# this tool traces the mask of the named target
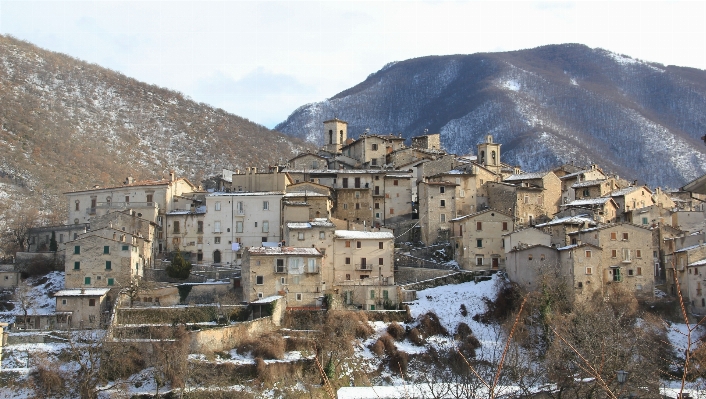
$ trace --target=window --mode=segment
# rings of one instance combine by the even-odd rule
[[[617,258],[617,250],[615,249],[614,248],[611,252],[611,257],[613,258]]]
[[[220,244],[221,242],[221,237],[214,237],[214,244]]]
[[[376,209],[380,209],[380,203],[376,202],[374,205],[375,210]]]
[[[284,259],[276,259],[276,273],[285,273],[286,269],[285,271]]]
[[[197,233],[203,233],[203,221],[198,221],[197,224]]]
[[[642,267],[637,267],[636,270],[636,274],[637,276],[641,276],[642,274]]]
[[[390,208],[390,214],[394,214],[394,208]]]
[[[173,224],[173,233],[180,233],[180,222],[178,221],[174,221]]]
[[[375,290],[370,290],[370,299],[375,299]]]
[[[67,300],[66,299],[62,299],[62,305],[66,305],[67,304]]]
[[[384,242],[379,242],[379,249],[384,249]]]
[[[269,201],[263,201],[263,210],[269,210]]]
[[[74,249],[74,254],[80,254],[80,246],[75,246]]]
[[[346,203],[343,204],[343,209],[346,210],[348,209],[348,204]]]
[[[349,264],[351,263],[351,259],[350,257],[346,257],[345,260],[345,264]]]
[[[476,266],[483,266],[483,257],[476,257]]]
[[[478,231],[482,230],[482,222],[478,221],[476,224],[477,226],[477,230],[480,230]]]
[[[628,269],[628,276],[634,276],[634,270],[632,269]]]
[[[221,209],[221,203],[222,202],[218,201],[216,202],[215,203],[215,211],[220,211]]]
[[[627,262],[631,261],[631,254],[629,249],[623,249],[623,261]]]
[[[377,166],[377,159],[375,158],[374,157],[371,161],[371,165],[376,166]]]
[[[110,261],[105,261],[105,269],[107,270],[111,270],[112,268],[112,262]]]
[[[619,268],[615,268],[614,270],[613,268],[613,281],[618,282],[622,281],[620,270]]]
[[[358,203],[355,204],[355,209],[358,210],[360,209],[360,204]]]
[[[80,268],[80,261],[75,261],[74,264],[74,270],[79,270]]]
[[[90,298],[89,301],[89,306],[94,307],[96,304],[96,299],[92,298]]]
[[[80,202],[81,201],[77,200],[75,202],[75,211],[79,211],[80,207]]]
[[[110,246],[104,246],[103,250],[103,254],[110,254]]]
[[[508,229],[508,222],[502,222],[502,229],[503,231],[507,231]]]
[[[243,222],[241,221],[236,221],[236,233],[242,233],[243,231]]]
[[[256,284],[259,285],[263,285],[264,283],[264,276],[256,276]]]
[[[360,249],[362,247],[362,243],[361,241],[357,241],[356,244],[356,248]]]
[[[383,294],[383,298],[384,300],[388,300],[389,298],[389,294],[388,290],[383,290],[382,293]]]
[[[378,149],[378,144],[372,144],[372,146],[371,147],[373,151],[377,151]]]
[[[613,240],[617,240],[617,233],[615,232],[611,232],[610,235],[610,239]]]
[[[107,281],[107,285],[109,286],[113,286],[114,284],[114,279],[112,278],[108,278]]]
[[[361,186],[361,178],[359,177],[355,177],[354,180],[354,188],[360,188]]]
[[[345,177],[343,178],[342,179],[342,187],[344,188],[348,188],[348,179],[349,178]]]
[[[441,223],[445,223],[446,221],[446,214],[440,214],[440,221]]]
[[[525,195],[524,198],[524,203],[527,204],[529,203],[529,195]]]
[[[297,293],[296,296],[296,300],[298,301],[302,301],[302,295],[301,293]]]
[[[478,239],[477,238],[476,243],[477,248],[482,248],[483,239],[482,241],[482,239]]]
[[[398,180],[393,180],[393,184],[394,186],[398,186]]]
[[[298,235],[298,240],[303,240],[305,239],[305,235],[304,232],[299,232]]]
[[[319,239],[325,239],[325,231],[320,231],[319,234]]]
[[[351,280],[351,276],[350,274],[346,274],[345,276],[345,280]]]
[[[267,233],[269,232],[269,221],[263,221],[262,226],[262,232]]]
[[[441,200],[440,201],[440,207],[445,207],[445,200],[443,199]]]
[[[355,191],[354,195],[356,199],[360,198],[360,193],[359,191]]]
[[[384,258],[379,258],[379,263],[377,263],[381,266],[385,265],[384,264]]]
[[[367,269],[367,259],[365,258],[361,258],[360,261],[360,265],[361,269]]]
[[[648,223],[648,217],[642,217],[642,223],[643,225],[647,225]]]
[[[592,273],[592,267],[586,267],[585,270],[585,274],[587,275],[591,275]]]
[[[286,277],[281,277],[280,279],[280,283],[281,285],[285,285],[287,284],[286,281]]]
[[[85,277],[84,282],[85,285],[90,285],[91,283],[91,277]]]
[[[629,233],[626,232],[622,234],[622,239],[623,241],[627,241],[629,237]]]
[[[587,258],[591,258],[592,252],[590,250],[586,250],[585,253],[585,257]]]
[[[641,250],[636,250],[635,253],[636,258],[642,258],[641,254]]]
[[[149,203],[153,202],[153,194],[147,194],[146,197],[146,201]]]
[[[528,260],[531,260],[529,261],[533,260],[533,254],[529,254],[528,256]]]
[[[130,203],[130,198],[129,196],[125,196],[125,203],[128,204]]]
[[[238,214],[244,214],[244,206],[242,201],[238,201],[236,205],[236,210]]]
[[[345,247],[347,248],[351,247],[351,242],[348,240],[346,240],[345,243]]]

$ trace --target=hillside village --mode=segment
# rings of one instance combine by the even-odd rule
[[[706,175],[675,191],[645,186],[607,173],[598,165],[565,165],[543,172],[528,172],[502,162],[502,146],[489,135],[469,155],[448,154],[441,146],[439,133],[413,137],[409,146],[402,137],[367,132],[355,140],[348,137],[347,122],[334,118],[323,123],[324,146],[319,151],[303,153],[267,169],[224,170],[210,191],[174,173],[160,180],[135,180],[129,176],[121,185],[65,193],[68,210],[67,224],[31,229],[26,250],[17,254],[14,263],[2,266],[2,288],[11,288],[21,284],[20,273],[35,261],[55,262],[64,272],[64,288],[51,293],[56,305],[48,311],[16,312],[3,326],[10,331],[32,331],[101,329],[117,341],[142,334],[134,325],[147,322],[153,311],[203,307],[215,303],[211,316],[219,323],[261,319],[262,314],[276,327],[289,312],[328,310],[400,311],[417,298],[418,282],[460,274],[479,280],[500,272],[512,282],[531,291],[546,273],[555,273],[565,280],[577,302],[608,296],[610,288],[619,286],[641,300],[680,293],[691,316],[706,315],[703,269],[706,265]],[[192,346],[218,351],[233,343],[235,332],[192,340]],[[170,277],[167,268],[182,257],[191,265],[187,278]]]

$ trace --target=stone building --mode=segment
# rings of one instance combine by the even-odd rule
[[[342,154],[357,161],[356,167],[361,168],[379,168],[387,163],[387,155],[399,149],[403,148],[405,139],[400,136],[371,134],[364,133],[356,140],[341,147]]]
[[[149,259],[143,258],[144,247],[149,245],[143,238],[114,230],[117,234],[116,239],[106,237],[96,234],[87,234],[67,244],[67,248],[65,256],[65,285],[66,289],[97,288],[113,288],[117,289],[129,286],[132,281],[140,279],[144,274],[144,269],[149,263]],[[108,228],[103,231],[108,233]]]
[[[619,213],[619,217],[621,221],[632,223],[636,223],[638,222],[631,219],[633,210],[645,208],[646,207],[655,204],[655,203],[652,197],[652,191],[645,186],[632,186],[613,191],[609,195],[617,204]]]
[[[479,212],[457,218],[451,220],[452,238],[454,259],[462,269],[471,270],[501,269],[505,268],[505,253],[503,235],[514,230],[513,217],[497,210],[487,209]]]
[[[85,329],[104,328],[109,321],[110,314],[109,314],[111,298],[108,294],[111,289],[105,288],[83,288],[79,289],[64,289],[53,294],[56,301],[56,314],[68,317],[68,327],[78,329]]]
[[[324,121],[323,123],[324,127],[324,145],[323,150],[331,154],[340,154],[343,146],[347,140],[347,122],[334,118],[333,119]]]
[[[562,211],[557,213],[555,216],[559,218],[571,217],[577,215],[585,215],[600,223],[612,223],[617,220],[619,213],[619,208],[615,201],[609,197],[601,197],[599,198],[594,198],[575,200],[566,204],[562,205]]]
[[[440,134],[428,134],[412,137],[411,142],[411,147],[417,149],[441,150]]]
[[[324,289],[331,288],[334,279],[333,275],[334,259],[333,245],[336,226],[330,220],[324,219],[315,219],[307,222],[286,222],[284,235],[285,245],[306,248],[317,248],[322,255],[322,285]]]
[[[567,216],[555,218],[548,222],[536,225],[535,227],[549,234],[551,238],[551,244],[557,247],[561,247],[572,244],[569,234],[580,230],[596,226],[597,223],[591,218],[589,214],[576,214],[576,216]]]
[[[456,197],[455,192],[457,185],[455,182],[447,181],[431,181],[427,182],[423,181],[418,185],[419,199],[419,223],[421,230],[421,239],[427,246],[440,241],[449,241],[451,235],[451,220],[457,216],[456,211]]]
[[[315,248],[283,247],[250,247],[243,252],[242,275],[243,300],[253,302],[259,299],[277,295],[284,296],[288,307],[318,307],[322,306],[323,289],[321,270],[322,266],[322,254]]]

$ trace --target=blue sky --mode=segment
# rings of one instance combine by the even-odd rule
[[[9,34],[47,49],[64,53],[120,72],[136,79],[182,92],[197,101],[204,102],[271,127],[282,121],[299,106],[328,98],[358,83],[388,63],[421,56],[517,50],[555,43],[582,43],[650,61],[706,69],[706,2],[625,2],[397,1],[90,1],[0,1],[0,33]]]

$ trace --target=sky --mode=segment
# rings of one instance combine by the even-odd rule
[[[325,99],[359,83],[388,63],[422,56],[509,51],[561,43],[580,43],[655,62],[706,69],[706,2],[596,1],[561,2],[473,1],[14,1],[0,0],[0,33],[28,41],[48,50],[59,52],[118,71],[141,81],[179,91],[198,102],[204,102],[272,128],[300,106]]]

